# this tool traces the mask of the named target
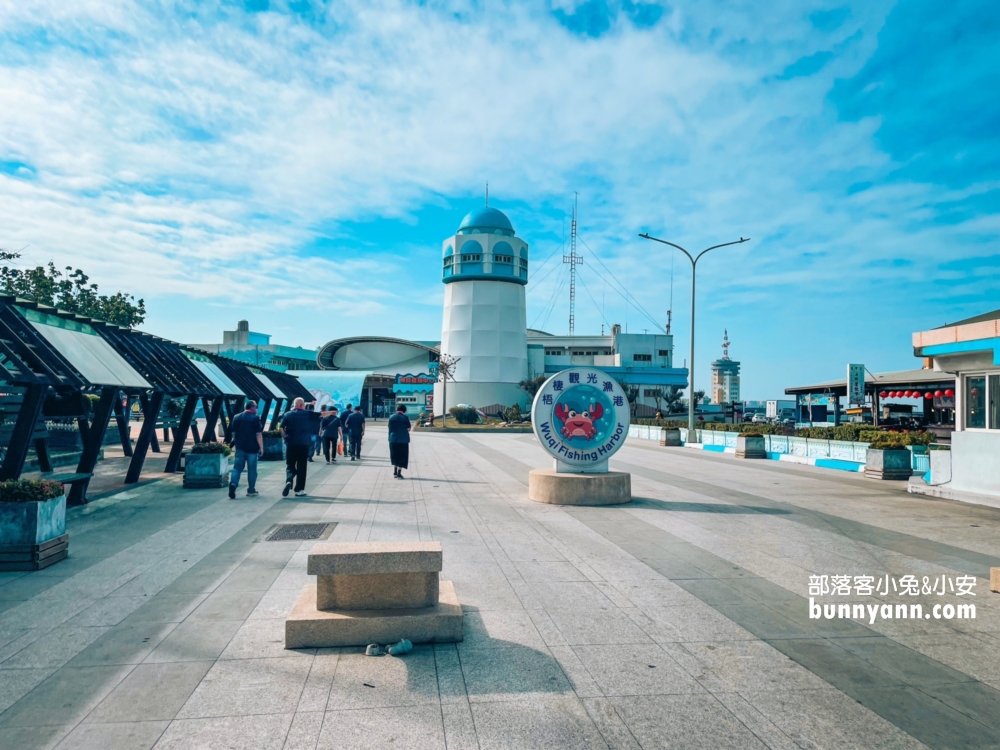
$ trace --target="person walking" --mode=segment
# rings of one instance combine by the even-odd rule
[[[347,425],[349,419],[352,413],[352,404],[347,403],[341,416],[342,436],[344,443],[344,456],[352,456],[350,445],[350,434]]]
[[[321,432],[323,440],[323,449],[327,464],[336,462],[338,440],[340,439],[342,432],[341,421],[338,415],[338,411],[336,407],[331,407],[328,415],[323,418],[321,425]]]
[[[361,445],[362,439],[365,429],[365,418],[360,408],[352,412],[347,422],[347,431],[350,436],[350,443],[351,461],[360,460],[361,456]]]
[[[316,435],[312,415],[306,411],[304,399],[300,397],[294,400],[292,409],[282,417],[281,428],[286,446],[286,483],[281,495],[286,498],[295,483],[295,495],[299,497],[306,496],[305,488],[309,453],[313,439]]]
[[[391,462],[394,468],[394,478],[403,479],[402,469],[408,469],[408,461],[411,425],[410,419],[405,415],[406,407],[403,403],[396,406],[396,413],[388,419],[388,437]]]
[[[258,460],[263,453],[262,423],[257,414],[257,404],[251,399],[247,399],[245,410],[236,416],[231,423],[231,437],[235,450],[234,466],[230,477],[229,498],[234,499],[243,469],[246,467],[248,484],[247,497],[259,496],[255,488],[258,472]]]

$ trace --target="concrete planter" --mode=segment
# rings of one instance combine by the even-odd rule
[[[0,502],[0,571],[13,571],[38,570],[66,558],[68,554],[68,536],[66,532],[66,499],[64,494],[56,498],[40,502]]]
[[[767,458],[766,447],[766,442],[763,435],[738,435],[736,439],[736,454],[737,458],[752,459],[763,459]]]
[[[280,461],[284,460],[284,443],[282,437],[271,437],[265,436],[263,439],[263,445],[264,451],[260,460],[265,461]]]
[[[887,480],[908,480],[912,473],[910,452],[907,448],[889,450],[868,448],[864,473],[866,477]]]
[[[661,428],[660,433],[660,446],[679,447],[682,445],[680,430],[679,428]]]
[[[230,457],[220,454],[199,454],[189,453],[185,461],[184,488],[198,489],[223,487],[228,486],[230,474]]]

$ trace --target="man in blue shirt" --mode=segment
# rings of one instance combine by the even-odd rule
[[[255,488],[258,471],[258,459],[263,453],[262,425],[257,413],[257,405],[252,399],[248,399],[243,412],[233,418],[231,426],[231,437],[235,450],[234,468],[231,473],[229,491],[229,499],[234,499],[244,465],[247,469],[248,483],[247,497],[251,497],[259,495]]]
[[[365,418],[360,408],[357,408],[350,416],[347,421],[347,431],[350,435],[350,445],[351,461],[360,460],[361,443],[365,428]]]
[[[316,434],[313,415],[305,410],[304,398],[296,398],[293,403],[293,408],[282,417],[281,428],[286,446],[286,484],[282,491],[282,496],[287,497],[292,488],[294,478],[295,486],[295,495],[299,497],[306,496],[305,489],[307,466],[312,440]]]
[[[321,426],[325,457],[328,464],[336,462],[337,450],[337,446],[342,432],[341,421],[338,415],[338,411],[336,407],[331,407],[328,414],[322,419]]]

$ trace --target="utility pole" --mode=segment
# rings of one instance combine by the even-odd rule
[[[577,213],[578,193],[575,193],[575,198],[571,226],[571,242],[570,255],[563,255],[563,264],[568,263],[570,266],[570,284],[569,289],[570,296],[569,319],[569,335],[573,337],[575,329],[575,287],[576,265],[582,262],[583,258],[576,254],[577,234]]]
[[[710,251],[722,247],[739,244],[747,241],[751,238],[741,238],[740,240],[721,244],[709,247],[694,256],[682,247],[674,243],[661,239],[653,237],[647,233],[638,235],[642,238],[671,246],[683,252],[692,264],[691,314],[689,385],[689,397],[688,442],[693,442],[695,419],[694,389],[695,357],[695,303],[696,281],[696,267],[698,260]]]

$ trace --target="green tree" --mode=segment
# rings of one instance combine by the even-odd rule
[[[547,380],[547,376],[542,375],[535,378],[522,380],[519,384],[519,388],[523,391],[533,400],[538,391]]]
[[[143,298],[136,301],[133,296],[119,291],[113,295],[100,295],[97,283],[90,283],[89,277],[81,270],[67,266],[64,273],[58,270],[51,261],[48,265],[23,270],[6,264],[21,257],[19,253],[0,250],[0,261],[5,263],[0,269],[0,288],[3,292],[80,315],[102,320],[127,328],[132,328],[145,321],[146,311]]]

